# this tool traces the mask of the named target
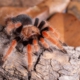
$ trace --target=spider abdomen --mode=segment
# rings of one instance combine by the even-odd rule
[[[15,17],[11,17],[6,19],[6,25],[7,25],[5,30],[6,30],[9,35],[11,33],[9,32],[15,31],[15,33],[20,33],[22,29],[24,26],[25,25],[32,25],[32,19],[28,16],[24,14],[21,14]]]

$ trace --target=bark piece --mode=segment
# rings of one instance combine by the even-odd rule
[[[13,17],[18,15],[23,12],[24,14],[24,10],[26,13],[27,8],[25,7],[26,8],[16,7],[17,8],[13,7],[0,7],[0,23],[1,25],[5,25],[5,20],[9,17]]]
[[[67,13],[63,14],[65,13],[56,13],[56,14],[52,16],[52,17],[49,21],[52,26],[53,27],[60,33],[61,39],[62,42],[68,44],[68,45],[76,47],[76,46],[80,46],[79,39],[80,41],[80,36],[79,38],[80,33],[80,29],[79,28],[80,22],[74,15]]]
[[[68,13],[70,13],[74,15],[80,20],[80,0],[73,0],[75,1],[71,1],[69,4],[68,9]]]

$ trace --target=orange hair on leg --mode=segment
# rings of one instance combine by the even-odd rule
[[[32,67],[32,63],[33,65],[32,60],[32,48],[30,44],[28,44],[26,48],[27,48],[27,52],[28,60],[28,71],[31,71]]]
[[[48,34],[45,30],[44,32],[43,30],[42,35],[50,41],[55,45],[62,50],[63,48],[61,44],[58,42],[60,41],[58,41],[54,38],[51,37],[50,34]]]
[[[9,48],[3,58],[3,61],[5,61],[11,53],[17,44],[16,40],[13,40],[11,43],[10,47]]]
[[[51,27],[49,27],[49,29],[58,40],[60,38],[60,34],[59,36],[58,32],[54,31],[56,30]]]

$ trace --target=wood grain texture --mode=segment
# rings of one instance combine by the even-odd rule
[[[59,32],[61,36],[61,41],[62,41],[71,46],[76,46],[74,47],[79,46],[80,46],[80,22],[75,16],[71,14],[67,14],[66,12],[66,14],[62,13],[58,13],[54,15],[49,21],[52,26],[57,29],[58,33]]]

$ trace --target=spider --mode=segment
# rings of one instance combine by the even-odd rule
[[[59,35],[56,31],[55,29],[50,26],[49,25],[44,27],[44,25],[48,22],[44,21],[41,21],[39,24],[39,20],[40,19],[36,18],[34,24],[32,24],[32,19],[28,16],[24,14],[20,14],[22,15],[19,15],[15,17],[7,18],[6,23],[6,27],[4,29],[6,33],[11,39],[12,41],[9,48],[8,47],[7,51],[3,57],[3,59],[1,60],[5,61],[7,60],[9,55],[11,54],[13,50],[18,44],[20,41],[23,45],[24,47],[25,45],[26,50],[26,54],[28,57],[27,56],[28,64],[28,71],[30,72],[32,69],[33,63],[32,56],[33,50],[32,45],[33,45],[36,52],[40,51],[39,50],[39,46],[41,46],[42,44],[43,48],[44,48],[48,50],[49,50],[51,49],[49,45],[46,41],[45,39],[46,39],[51,42],[51,43],[55,45],[63,51],[65,52],[65,50],[59,40]],[[53,36],[54,34],[54,37],[52,37],[49,33],[50,31]],[[13,38],[10,37],[14,36],[13,37]]]

